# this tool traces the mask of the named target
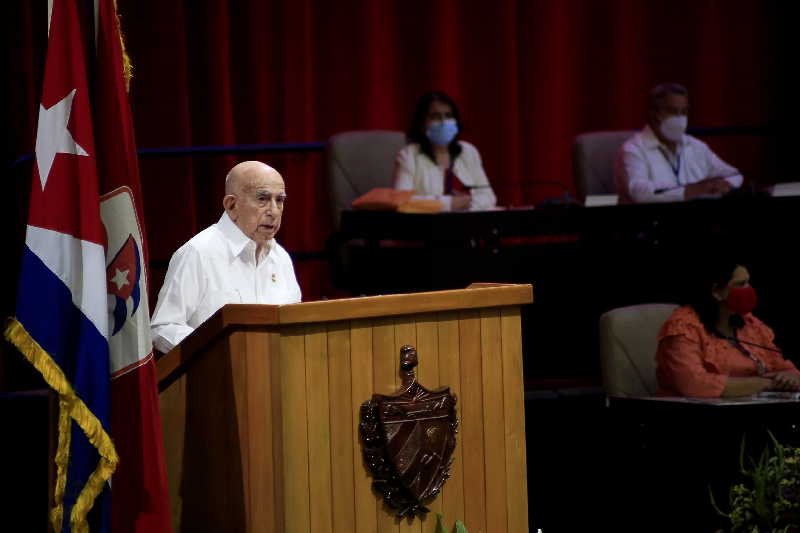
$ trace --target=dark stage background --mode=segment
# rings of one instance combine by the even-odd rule
[[[477,145],[501,205],[532,205],[574,189],[569,152],[574,135],[590,130],[639,128],[643,123],[646,93],[655,82],[678,81],[691,91],[690,127],[754,126],[761,134],[718,135],[704,138],[725,160],[740,168],[748,179],[760,182],[791,181],[789,143],[779,127],[789,103],[786,67],[797,63],[787,33],[791,3],[774,0],[385,0],[234,0],[117,0],[134,74],[130,92],[139,148],[322,141],[340,131],[377,128],[404,130],[415,101],[423,91],[439,87],[452,95],[462,109],[465,139]],[[141,167],[147,235],[150,245],[152,306],[171,254],[181,244],[220,216],[224,173],[238,160],[256,158],[269,162],[283,173],[290,197],[279,239],[294,257],[305,300],[344,295],[332,286],[323,252],[332,228],[322,153],[142,158]],[[628,529],[618,521],[626,507],[629,478],[620,475],[618,440],[608,439],[608,416],[600,397],[564,399],[562,389],[552,406],[532,392],[527,433],[532,526],[555,530]],[[17,272],[23,242],[31,163],[11,164],[33,150],[46,42],[46,0],[0,2],[0,25],[4,39],[4,98],[0,98],[5,127],[3,217],[6,234],[4,261],[8,274],[0,295],[2,316],[13,315]],[[760,253],[780,268],[756,272],[765,283],[770,276],[772,300],[783,298],[786,309],[795,305],[796,268],[784,260],[795,238],[791,228],[776,228]],[[37,384],[28,367],[2,342],[0,390]],[[568,363],[577,352],[539,350],[541,354],[563,356],[568,374],[564,386],[598,382],[596,357],[587,351],[579,363]],[[565,271],[598,289],[594,292],[615,298],[615,287],[599,274],[613,270],[598,250],[596,270],[590,259]],[[796,334],[792,315],[777,319],[776,305],[764,318],[780,333]],[[648,517],[653,532],[662,516],[692,515],[687,510],[664,509]],[[544,346],[560,343],[559,329],[543,329]],[[538,267],[564,273],[555,256],[548,257]],[[592,326],[568,337],[584,336],[586,344],[596,345]],[[585,294],[572,286],[577,306]],[[557,287],[548,288],[556,298],[564,298]],[[576,513],[575,498],[587,503]],[[526,360],[526,375],[537,372]],[[629,475],[641,468],[631,463]]]
[[[775,126],[780,110],[781,19],[787,15],[786,2],[747,0],[680,0],[669,2],[633,0],[358,1],[180,0],[118,0],[129,55],[135,68],[130,92],[139,148],[225,144],[323,141],[339,131],[367,128],[404,129],[417,96],[436,87],[451,93],[461,108],[465,126],[462,137],[477,144],[502,205],[529,205],[563,193],[551,180],[573,190],[570,159],[571,140],[580,131],[641,127],[645,96],[650,85],[670,79],[686,84],[691,92],[691,126]],[[232,156],[197,156],[171,159],[144,159],[141,166],[154,293],[160,284],[168,258],[180,244],[218,218],[224,173],[237,160]],[[32,152],[46,39],[46,1],[12,1],[2,3],[6,66],[7,162]],[[279,239],[290,252],[321,252],[331,229],[322,154],[262,155],[285,175],[291,198]],[[725,136],[706,139],[720,154],[754,180],[783,179],[776,160],[774,137]],[[306,300],[339,295],[329,284],[325,259],[311,258],[296,265]],[[22,164],[11,173],[4,212],[20,236],[31,165]],[[8,283],[3,294],[4,311],[13,310],[14,288]]]
[[[452,94],[461,107],[465,127],[462,137],[477,144],[501,205],[531,205],[573,189],[570,155],[573,136],[591,130],[640,128],[648,89],[655,83],[674,79],[691,90],[691,125],[705,127],[751,127],[762,133],[704,137],[723,158],[740,168],[749,180],[764,182],[791,180],[780,157],[780,124],[788,91],[781,65],[788,54],[786,2],[746,0],[681,0],[670,2],[634,0],[362,1],[193,0],[189,1],[118,0],[121,20],[134,70],[130,92],[139,148],[323,141],[339,131],[371,128],[404,129],[415,101],[424,90],[438,87]],[[184,241],[220,217],[224,173],[238,160],[257,157],[279,168],[286,180],[290,198],[279,239],[293,255],[305,301],[348,294],[332,284],[324,246],[332,230],[323,154],[309,153],[141,158],[144,212],[151,259],[151,307],[154,303],[170,256]],[[46,40],[46,0],[2,2],[7,97],[1,101],[8,122],[5,166],[33,151]],[[9,282],[3,285],[1,304],[4,315],[13,315],[19,254],[23,245],[31,164],[27,161],[9,169],[2,213],[12,237],[7,243]],[[585,363],[552,374],[596,375],[596,358],[583,348]],[[585,330],[585,344],[593,344],[594,328]],[[548,252],[549,264],[560,260]]]

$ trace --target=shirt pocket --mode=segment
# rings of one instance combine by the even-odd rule
[[[198,325],[206,320],[218,310],[225,305],[229,303],[241,303],[241,296],[238,290],[208,290],[193,316],[193,322]]]
[[[287,274],[281,269],[276,268],[276,274],[278,277],[278,282],[269,282],[262,294],[259,302],[260,304],[277,305],[282,305],[290,302],[290,298]]]

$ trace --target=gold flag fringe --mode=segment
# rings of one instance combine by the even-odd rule
[[[117,0],[113,0],[114,16],[116,21],[118,34],[119,36],[122,56],[123,68],[123,75],[126,91],[129,92],[130,88],[130,81],[133,76],[133,67],[131,59],[127,53],[117,7]]]
[[[66,475],[68,464],[71,439],[71,420],[66,402],[59,398],[59,408],[58,431],[59,436],[57,449],[55,457],[55,462],[57,469],[56,481],[54,493],[54,507],[51,511],[51,521],[54,526],[54,531],[60,532],[63,521],[63,498],[66,482]]]
[[[60,367],[42,347],[34,340],[17,319],[10,317],[5,332],[5,338],[14,345],[39,372],[49,386],[59,394],[58,448],[56,454],[57,477],[54,498],[54,507],[51,511],[51,521],[55,531],[60,531],[63,520],[63,497],[65,489],[71,432],[71,423],[73,419],[84,432],[90,442],[97,450],[101,459],[81,491],[72,509],[70,517],[71,530],[75,533],[87,533],[89,530],[86,518],[104,485],[114,472],[119,461],[113,442],[96,417],[76,394]]]

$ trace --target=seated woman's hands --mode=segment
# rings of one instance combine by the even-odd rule
[[[788,370],[783,370],[770,375],[772,379],[772,384],[771,389],[778,391],[785,391],[800,392],[800,375],[796,372]]]
[[[471,195],[467,193],[468,194],[458,194],[453,196],[451,206],[451,210],[464,210],[469,208],[471,203]]]

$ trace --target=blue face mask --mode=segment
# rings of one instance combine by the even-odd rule
[[[437,121],[430,124],[426,132],[426,135],[432,144],[439,146],[446,146],[454,139],[458,132],[458,126],[455,119],[446,119],[442,121]]]

